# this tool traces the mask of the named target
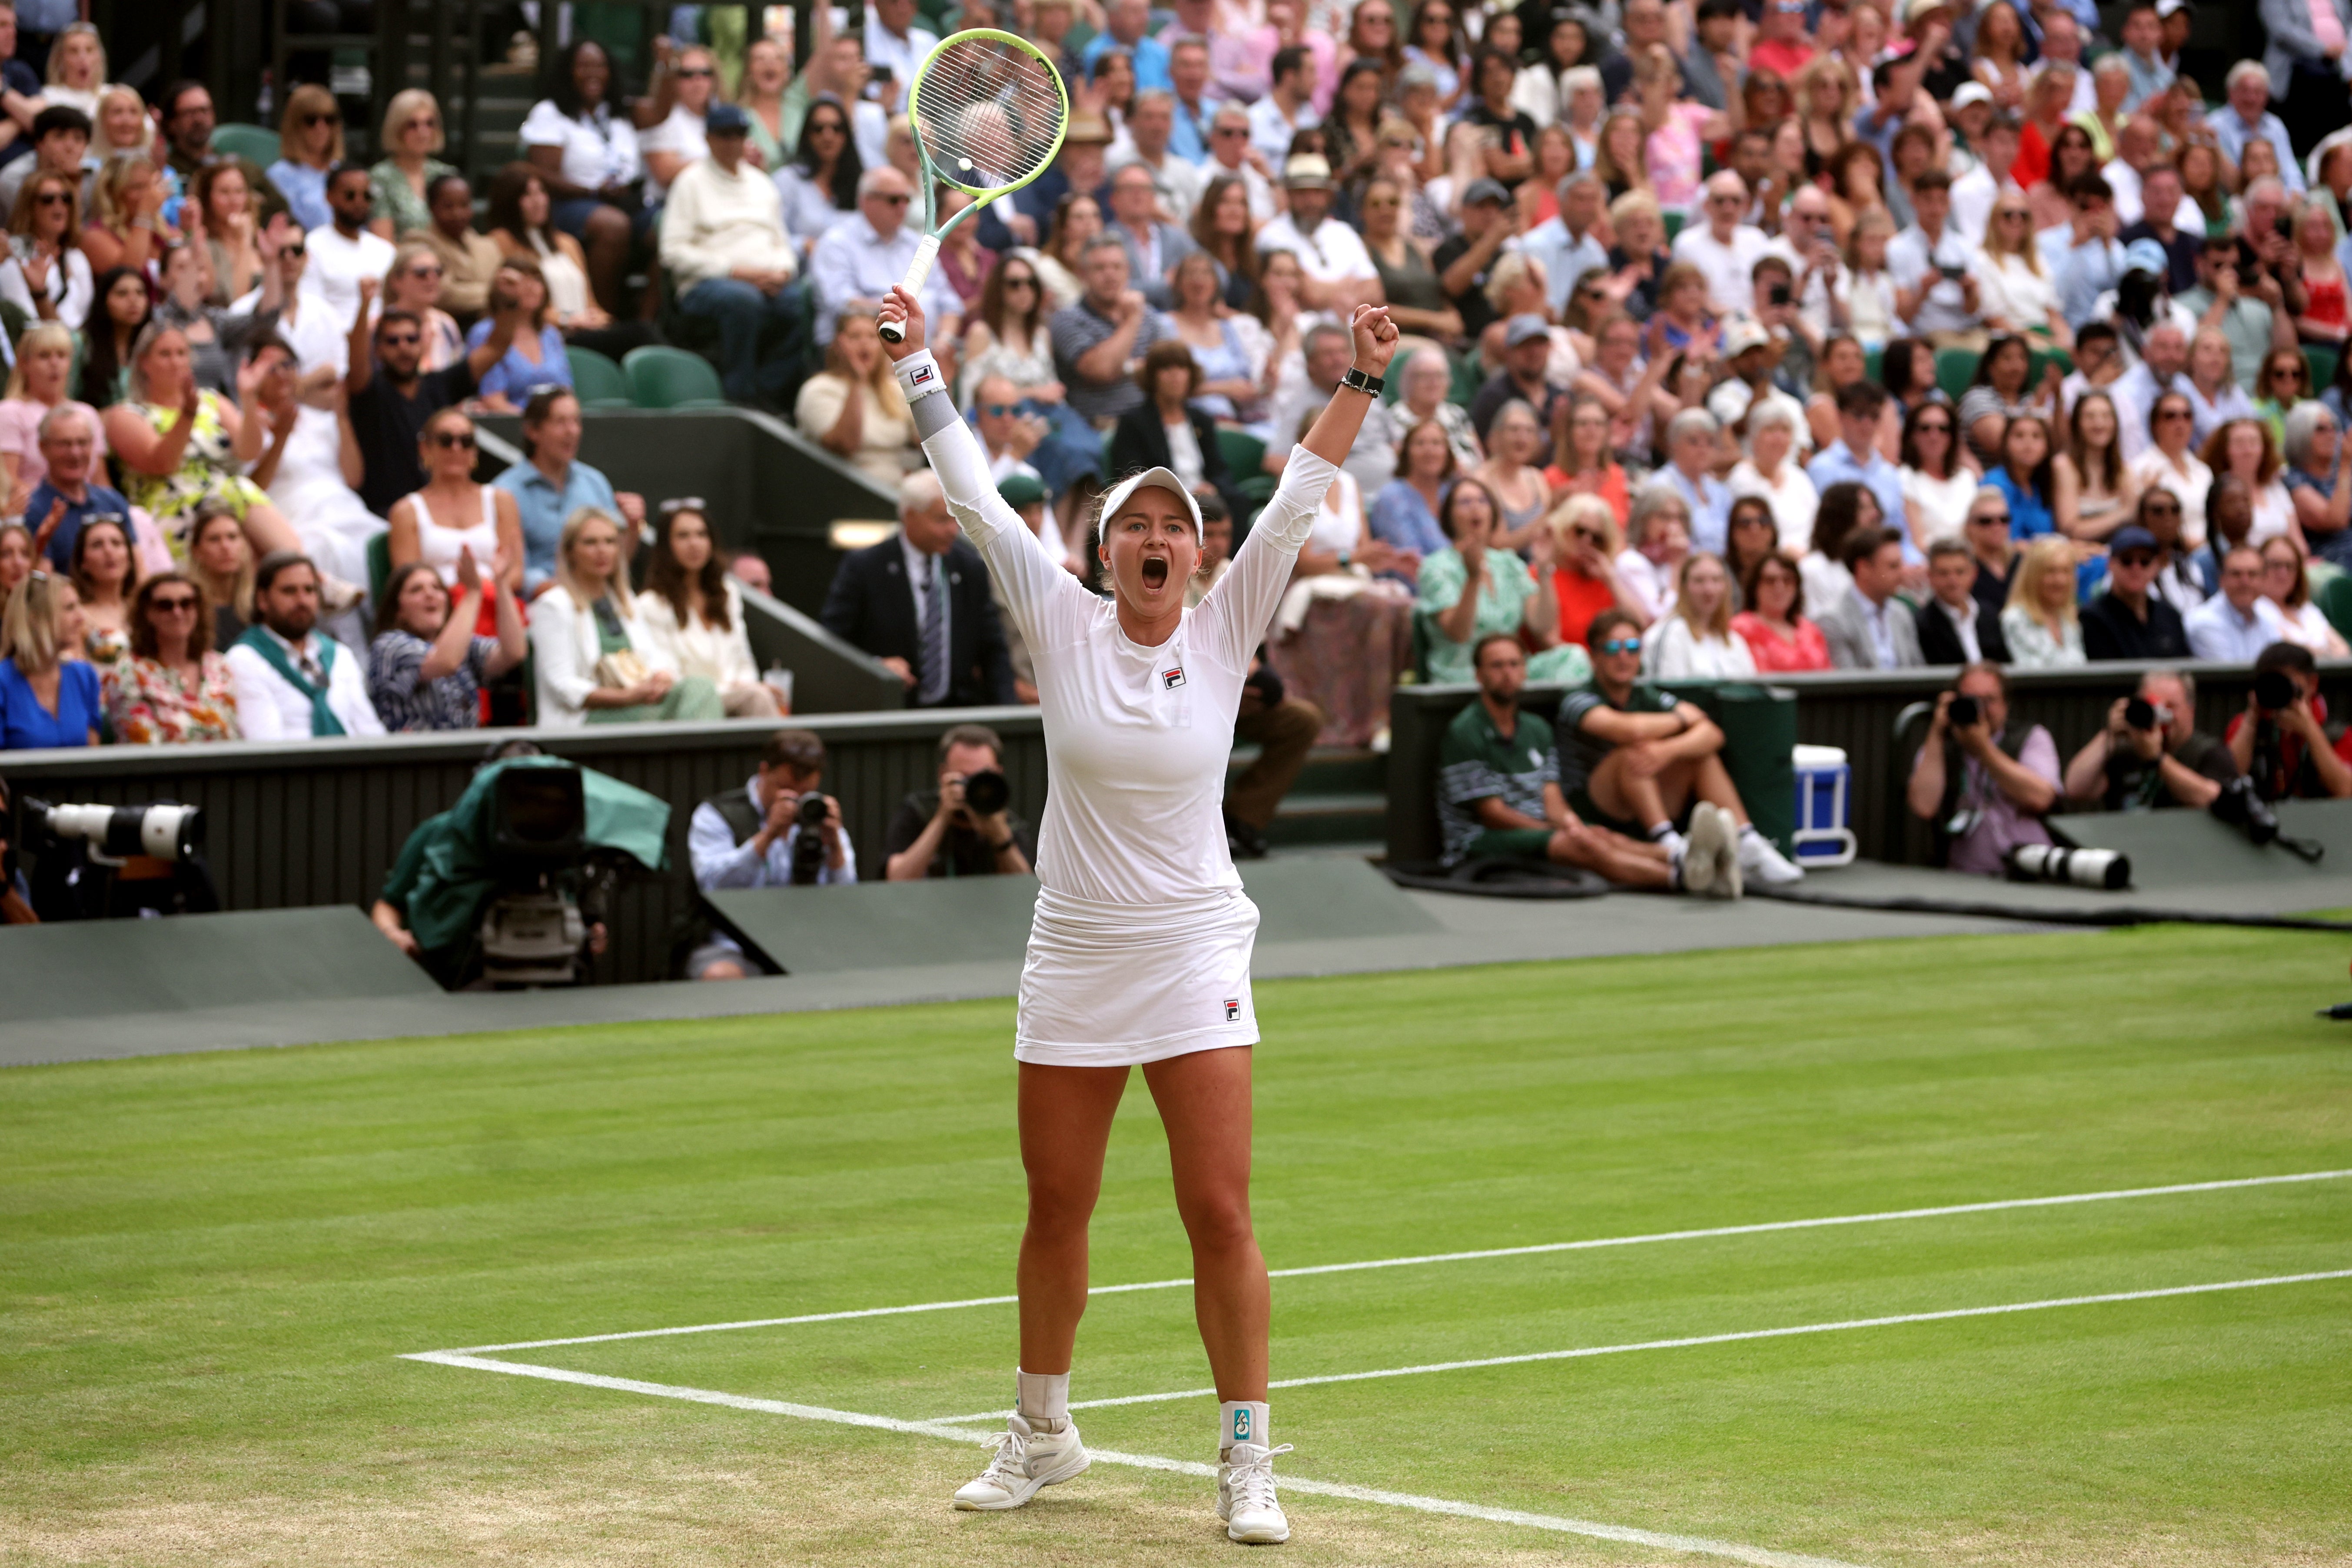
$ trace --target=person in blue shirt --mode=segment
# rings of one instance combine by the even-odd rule
[[[2000,462],[1987,474],[1986,484],[2000,491],[2010,503],[2012,539],[2026,540],[2057,531],[2051,504],[2053,490],[2053,444],[2048,423],[2038,414],[2021,414],[2010,419],[2000,444]]]
[[[478,392],[492,408],[519,409],[541,389],[571,390],[572,378],[564,339],[553,321],[553,311],[544,275],[535,258],[518,254],[502,260],[490,286],[490,311],[467,332],[467,350],[478,350],[488,341],[499,318],[519,308],[525,321],[537,324],[535,339],[528,329],[516,330],[506,353],[478,377]]]
[[[96,667],[82,659],[64,657],[79,646],[81,613],[70,581],[57,573],[35,570],[10,597],[5,617],[0,617],[0,642],[14,651],[11,657],[0,661],[0,750],[88,747],[99,744],[103,705]]]
[[[53,568],[61,572],[70,570],[74,545],[87,519],[109,515],[129,525],[131,504],[120,492],[89,480],[94,460],[96,433],[90,415],[78,403],[60,403],[41,419],[37,438],[47,473],[27,500],[25,516],[27,526],[35,530],[37,543]]]
[[[1388,573],[1410,584],[1416,580],[1419,561],[1447,549],[1449,542],[1436,517],[1445,492],[1456,472],[1457,463],[1445,426],[1433,417],[1412,426],[1400,444],[1395,476],[1379,490],[1369,510],[1369,524],[1374,538],[1415,555],[1410,568]]]
[[[1917,547],[1911,540],[1902,488],[1901,470],[1885,457],[1876,445],[1876,434],[1887,395],[1876,383],[1865,380],[1852,382],[1838,390],[1836,400],[1841,438],[1818,453],[1805,470],[1817,490],[1824,493],[1834,484],[1857,481],[1869,489],[1879,504],[1885,524],[1903,533],[1906,561],[1913,559]]]
[[[576,459],[583,429],[579,402],[570,389],[549,387],[533,393],[522,410],[523,446],[528,461],[507,470],[492,483],[516,497],[525,544],[524,597],[530,598],[555,578],[558,546],[565,521],[583,506],[621,517],[624,556],[630,552],[645,520],[644,497],[633,492],[616,493],[602,472]]]
[[[1080,57],[1091,82],[1097,63],[1105,53],[1116,49],[1131,57],[1137,89],[1172,89],[1170,51],[1166,46],[1146,33],[1150,19],[1150,0],[1111,0],[1106,8],[1107,30],[1091,39]]]

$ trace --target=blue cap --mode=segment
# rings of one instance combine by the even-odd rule
[[[721,101],[709,104],[705,118],[705,137],[727,135],[749,135],[750,120],[745,111],[738,105]]]
[[[2155,535],[2146,528],[2136,524],[2126,526],[2116,532],[2107,542],[2110,558],[2128,550],[2158,551],[2162,548]]]
[[[2125,249],[2125,272],[2139,271],[2164,277],[2168,271],[2168,257],[2162,245],[2153,238],[2145,237],[2132,241]]]

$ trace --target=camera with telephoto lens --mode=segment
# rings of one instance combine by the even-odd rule
[[[829,812],[829,802],[822,793],[813,790],[799,797],[795,818],[798,831],[793,840],[791,882],[798,886],[816,883],[826,861],[827,850],[823,832]]]
[[[1956,728],[1970,727],[1980,722],[1982,717],[1981,705],[1976,697],[1967,695],[1957,695],[1948,707],[1948,721],[1950,727]]]
[[[50,803],[27,797],[23,805],[26,841],[40,856],[30,876],[33,909],[45,920],[108,918],[146,914],[205,913],[219,909],[218,894],[202,854],[205,821],[201,809],[166,800],[134,806]]]
[[[2168,706],[2152,704],[2143,697],[2135,695],[2126,700],[2124,715],[2125,726],[2132,730],[2144,731],[2168,727],[2173,716]]]
[[[2128,887],[2132,874],[2128,855],[2110,850],[2088,848],[2068,848],[2044,844],[2013,844],[2003,859],[2012,880],[2063,883],[2083,887],[2112,891]]]
[[[2252,690],[2258,707],[2266,712],[2276,713],[2291,707],[2297,698],[2297,689],[2293,678],[2283,670],[2270,669],[2258,672],[2254,678]]]
[[[1009,803],[1011,793],[1009,783],[1003,772],[995,769],[982,769],[965,777],[962,783],[964,803],[969,813],[976,819],[992,816],[1004,810]]]
[[[2325,845],[2317,841],[2283,834],[2277,816],[2257,792],[2253,778],[2242,774],[2226,782],[2208,810],[2218,821],[2242,829],[2249,841],[2258,847],[2274,843],[2312,865],[2324,859]]]

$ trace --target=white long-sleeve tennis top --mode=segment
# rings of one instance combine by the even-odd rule
[[[1144,906],[1198,899],[1241,884],[1228,852],[1221,806],[1242,686],[1337,468],[1303,447],[1294,447],[1279,487],[1221,580],[1160,647],[1139,645],[1119,628],[1113,601],[1094,595],[1047,558],[1044,548],[995,491],[985,454],[944,395],[933,395],[914,404],[923,444],[952,514],[981,550],[1034,657],[1049,766],[1049,791],[1039,833],[1036,872],[1043,888],[1082,900]]]

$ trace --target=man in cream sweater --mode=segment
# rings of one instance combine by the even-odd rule
[[[704,127],[711,154],[683,168],[669,188],[662,225],[661,259],[675,281],[681,311],[714,321],[719,329],[725,392],[733,401],[784,407],[805,331],[804,288],[794,284],[797,255],[782,226],[781,200],[772,179],[744,161],[749,119],[737,105],[713,103]]]

